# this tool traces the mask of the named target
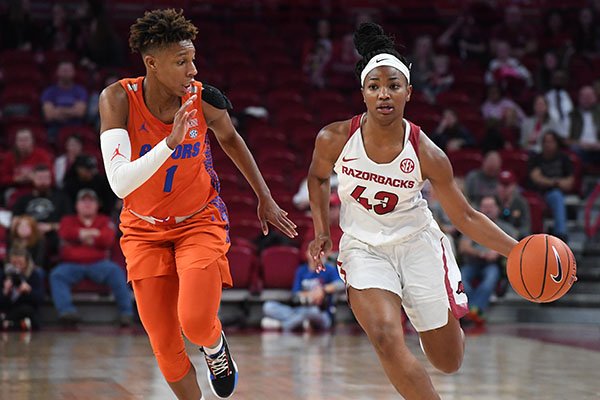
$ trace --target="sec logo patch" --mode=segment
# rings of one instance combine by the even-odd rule
[[[413,171],[415,166],[415,164],[412,159],[406,158],[400,162],[400,167],[401,171],[405,173],[409,173]]]

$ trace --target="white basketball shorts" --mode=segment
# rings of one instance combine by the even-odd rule
[[[399,243],[383,246],[371,246],[345,233],[340,242],[340,251],[338,259],[338,272],[347,285],[359,290],[377,288],[391,291],[400,297],[406,314],[417,331],[421,332],[444,327],[448,322],[448,309],[458,320],[468,312],[467,298],[461,280],[461,275],[449,242],[434,220],[428,227]]]

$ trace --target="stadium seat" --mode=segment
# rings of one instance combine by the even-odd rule
[[[300,262],[300,254],[297,248],[289,246],[275,246],[265,249],[262,253],[260,257],[261,262],[263,283],[265,289],[271,288],[286,289],[291,289],[294,280],[295,272]]]
[[[234,288],[242,289],[246,289],[251,287],[256,276],[255,265],[256,267],[256,256],[252,249],[242,246],[233,245],[227,254],[230,270],[232,276]]]
[[[523,187],[527,184],[529,171],[528,170],[528,162],[529,158],[528,154],[524,151],[520,150],[501,150],[500,154],[502,161],[503,168],[512,171],[516,175],[519,185]]]
[[[543,231],[544,225],[543,221],[544,217],[544,213],[546,209],[546,204],[544,200],[538,193],[529,191],[523,191],[522,194],[526,200],[528,204],[530,209],[531,229],[531,233],[542,233]]]
[[[480,167],[482,163],[483,159],[481,153],[466,150],[460,150],[451,152],[447,154],[452,166],[454,171],[454,175],[460,177],[465,176],[469,172]]]

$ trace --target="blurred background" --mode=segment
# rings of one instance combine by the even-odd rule
[[[491,218],[511,225],[517,240],[531,233],[548,232],[565,239],[577,257],[579,281],[567,296],[548,307],[529,303],[512,293],[502,272],[502,259],[493,259],[499,271],[483,304],[473,312],[468,323],[479,325],[494,321],[591,322],[600,318],[600,103],[600,0],[521,0],[507,1],[415,0],[398,1],[366,0],[230,1],[63,1],[1,0],[0,13],[0,259],[10,268],[11,246],[26,245],[35,268],[23,269],[27,280],[35,270],[42,285],[31,285],[38,296],[31,300],[33,328],[58,322],[50,295],[49,275],[65,257],[60,228],[62,219],[76,212],[81,188],[95,191],[100,214],[108,215],[116,226],[121,203],[112,194],[105,178],[99,147],[98,95],[105,86],[121,78],[144,75],[141,57],[128,51],[128,28],[146,9],[180,7],[199,29],[196,45],[197,80],[220,88],[233,103],[232,119],[255,156],[276,200],[298,224],[301,235],[292,242],[274,232],[263,238],[256,215],[256,199],[243,178],[213,139],[214,162],[231,220],[231,263],[236,289],[224,293],[223,320],[227,324],[252,325],[260,319],[260,304],[267,299],[288,300],[296,267],[304,262],[305,247],[313,234],[304,181],[311,158],[314,139],[321,126],[364,112],[359,83],[353,72],[357,57],[351,35],[359,23],[371,21],[381,24],[411,64],[413,95],[404,113],[447,153],[468,199]],[[111,288],[84,280],[72,287],[83,322],[104,323],[116,318]],[[451,226],[430,190],[424,192],[440,225],[455,244],[460,267],[474,267],[472,245]],[[107,259],[125,268],[117,239],[104,248]],[[4,326],[27,329],[19,321]],[[340,207],[332,192],[332,208]],[[475,277],[474,288],[486,279]],[[332,212],[332,226],[336,226],[337,213]],[[352,318],[340,312],[339,320]]]

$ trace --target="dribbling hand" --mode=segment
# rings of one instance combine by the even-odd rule
[[[310,255],[316,263],[316,272],[318,273],[326,270],[323,264],[323,259],[327,253],[331,250],[332,246],[332,242],[330,237],[325,235],[320,235],[309,243],[309,251]]]
[[[281,209],[273,199],[270,197],[263,201],[259,200],[257,211],[258,217],[260,221],[263,234],[267,235],[269,231],[268,224],[269,222],[290,238],[294,238],[298,235],[295,229],[297,227],[287,216],[287,212]]]
[[[174,149],[183,142],[190,120],[197,114],[197,109],[194,109],[188,112],[187,110],[197,98],[197,94],[193,94],[185,103],[184,102],[174,116],[173,127],[171,133],[167,138],[166,143],[170,149]]]

